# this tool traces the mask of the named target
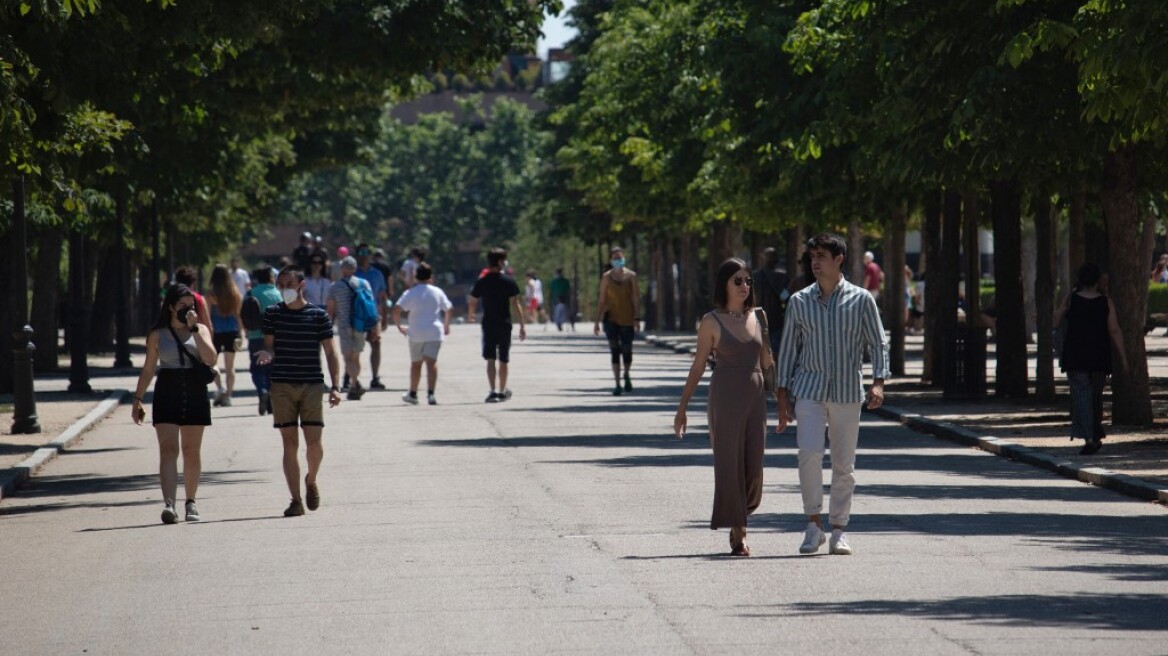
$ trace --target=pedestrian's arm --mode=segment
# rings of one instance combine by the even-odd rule
[[[449,336],[453,310],[451,306],[448,306],[444,313],[444,335]]]
[[[330,294],[326,301],[326,312],[331,320],[335,325],[336,319],[336,305],[335,301]]]
[[[383,331],[388,328],[390,317],[388,306],[389,297],[386,291],[383,290],[378,293],[378,302],[381,328]]]
[[[340,374],[339,359],[337,354],[336,339],[331,336],[321,341],[329,371],[331,383],[329,398],[330,407],[334,407],[340,403],[341,399],[339,392],[340,378]]]
[[[1121,367],[1121,371],[1126,373],[1129,369],[1129,365],[1124,347],[1122,332],[1117,319],[1115,306],[1109,297],[1108,333],[1115,350],[1119,355]]]
[[[713,319],[708,314],[699,324],[696,354],[689,370],[675,417],[674,424],[674,434],[680,439],[684,436],[687,425],[687,411],[688,405],[706,368],[708,358],[716,344],[718,329]]]
[[[406,335],[407,333],[406,329],[401,324],[401,306],[400,302],[393,307],[393,321],[398,330],[402,335]]]
[[[599,336],[600,328],[600,323],[605,314],[607,307],[607,294],[608,276],[602,276],[599,288],[596,319],[594,323],[594,333]]]
[[[639,314],[639,290],[637,277],[634,272],[630,277],[631,278],[632,292],[632,299],[633,321],[634,330],[639,330],[640,326],[640,322],[638,318]]]
[[[142,409],[144,396],[155,374],[158,357],[158,331],[151,331],[147,338],[146,347],[146,354],[133,397],[132,410],[132,419],[137,424],[141,424],[144,416]]]
[[[520,295],[516,295],[512,297],[512,303],[516,313],[518,315],[520,326],[520,339],[523,340],[526,338],[525,316]]]

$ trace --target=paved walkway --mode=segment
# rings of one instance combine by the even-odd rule
[[[487,406],[475,326],[463,326],[443,352],[439,407],[402,405],[405,345],[389,350],[390,390],[328,412],[321,510],[298,519],[279,516],[286,503],[277,435],[247,400],[216,413],[205,442],[201,524],[160,525],[154,433],[130,423],[126,405],[52,463],[19,494],[0,503],[0,632],[10,653],[558,654],[562,653],[709,654],[843,653],[850,654],[1163,654],[1168,634],[1168,523],[1164,509],[870,418],[862,430],[851,557],[795,555],[801,531],[792,434],[769,436],[764,504],[751,524],[751,559],[728,559],[725,533],[708,531],[713,462],[702,431],[703,405],[694,399],[691,436],[680,443],[667,435],[687,362],[670,351],[638,347],[635,395],[610,397],[606,348],[599,340],[537,332],[515,352],[514,401]]]

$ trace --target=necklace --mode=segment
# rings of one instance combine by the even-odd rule
[[[725,311],[730,317],[739,318],[744,318],[746,313],[739,311],[735,311],[727,309]]]

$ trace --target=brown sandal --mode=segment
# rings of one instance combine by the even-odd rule
[[[744,542],[736,545],[732,545],[732,548],[730,552],[730,556],[745,557],[749,557],[751,554],[748,546]]]

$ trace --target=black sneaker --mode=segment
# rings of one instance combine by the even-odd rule
[[[484,402],[487,403],[498,403],[500,400],[500,395],[493,391],[491,391],[485,399]]]
[[[354,384],[349,390],[347,397],[348,400],[356,401],[361,399],[365,393],[366,390],[358,384]]]
[[[1091,455],[1097,452],[1101,449],[1102,444],[1101,440],[1096,439],[1087,442],[1080,452],[1080,455]]]
[[[512,394],[511,390],[507,389],[497,395],[499,396],[499,401],[507,401],[512,398]]]
[[[383,384],[378,377],[374,377],[371,382],[369,388],[379,390],[385,390],[386,388],[384,384]]]
[[[633,386],[630,378],[627,374],[624,378],[624,392],[629,393],[633,392]]]
[[[308,510],[314,511],[318,509],[320,504],[320,493],[317,484],[308,484],[306,480],[306,489],[305,504]]]
[[[623,393],[623,388],[618,384],[613,387],[612,394],[614,396],[621,396]]]
[[[301,500],[292,500],[289,506],[284,512],[285,517],[303,516],[305,512],[304,506]]]

